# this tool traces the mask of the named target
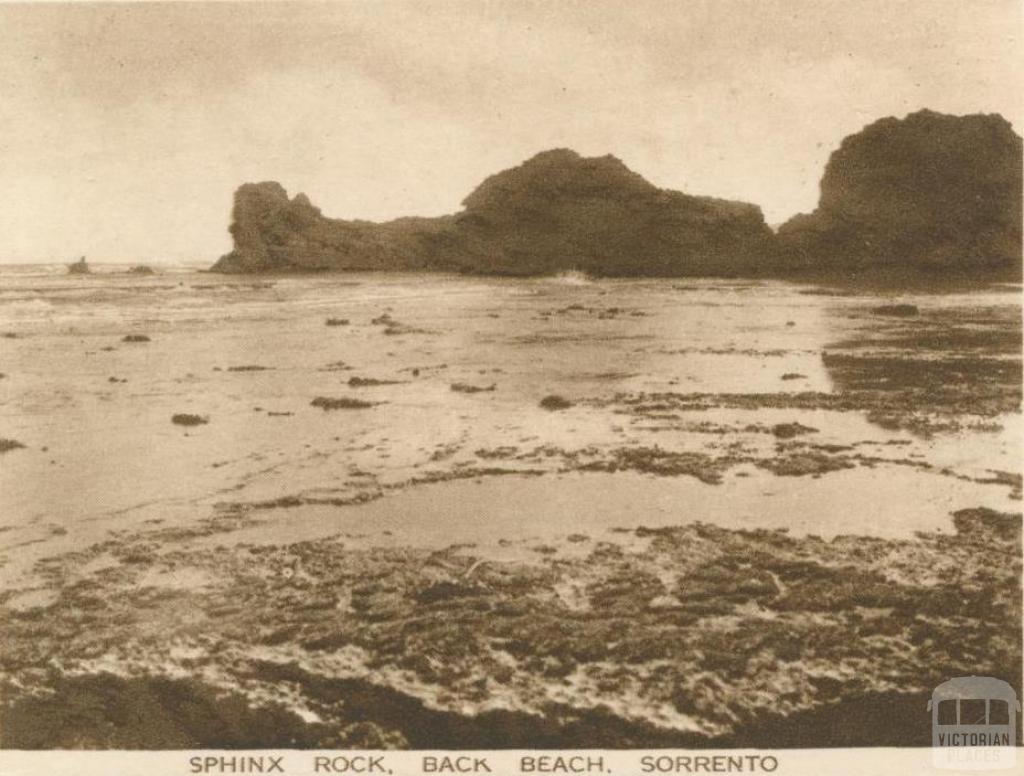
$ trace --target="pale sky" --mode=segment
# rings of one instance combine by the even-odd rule
[[[213,260],[231,247],[227,229],[233,189],[243,181],[279,180],[292,195],[302,190],[331,217],[373,219],[450,213],[483,178],[548,148],[570,147],[585,155],[613,154],[660,187],[755,202],[772,224],[814,207],[824,163],[841,138],[879,117],[929,108],[950,113],[999,112],[1021,129],[1021,0],[688,0],[397,2],[0,5],[0,178],[7,193],[0,207],[0,262],[65,260],[84,254],[96,261]]]

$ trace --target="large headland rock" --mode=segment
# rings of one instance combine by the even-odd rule
[[[998,114],[955,116],[923,110],[901,119],[884,118],[845,138],[828,161],[821,183],[819,205],[813,213],[795,216],[778,229],[781,259],[788,272],[801,271],[855,275],[915,273],[919,275],[1020,278],[1022,250],[1022,140],[1007,121]]]
[[[794,217],[773,234],[756,205],[683,193],[654,186],[613,156],[583,157],[569,149],[546,150],[514,168],[490,176],[465,199],[460,213],[436,218],[405,218],[383,223],[328,219],[301,193],[290,199],[278,182],[245,184],[236,191],[231,228],[235,248],[212,268],[224,272],[368,271],[445,271],[532,276],[574,270],[597,276],[825,276],[847,278],[909,274],[1019,279],[1021,267],[1022,140],[999,115],[950,116],[922,110],[903,119],[885,118],[844,139],[827,164],[816,211]]]
[[[231,229],[235,249],[217,262],[215,271],[250,272],[321,270],[437,270],[513,275],[533,275],[575,270],[598,276],[628,276],[758,274],[758,262],[770,253],[773,237],[758,206],[659,189],[612,156],[587,158],[567,149],[542,152],[517,167],[489,177],[464,200],[461,213],[437,218],[409,218],[383,223],[326,219],[302,193],[291,199],[279,183],[244,184],[236,191]]]

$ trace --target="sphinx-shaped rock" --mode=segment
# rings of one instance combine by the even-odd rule
[[[460,214],[436,218],[408,218],[381,223],[327,219],[301,193],[290,200],[280,183],[243,184],[236,193],[231,230],[235,248],[215,265],[216,272],[259,272],[329,270],[440,270],[495,274],[528,275],[574,270],[601,276],[709,275],[758,273],[771,250],[772,236],[757,206],[658,189],[613,157],[585,158],[567,149],[542,152],[518,167],[491,176],[466,198]]]

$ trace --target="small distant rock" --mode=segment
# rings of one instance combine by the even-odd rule
[[[492,392],[496,390],[496,384],[492,384],[488,386],[477,386],[464,383],[459,382],[451,384],[450,389],[455,392],[467,393]]]
[[[410,334],[424,334],[428,333],[426,330],[398,323],[387,326],[383,331],[384,334],[390,336]]]
[[[401,381],[374,379],[376,378],[366,378],[355,376],[348,379],[348,385],[351,387],[370,387],[397,384]]]
[[[791,373],[784,373],[781,377],[782,380],[787,381],[801,379],[806,379],[806,375],[799,373],[789,372]]]
[[[151,275],[155,274],[154,270],[148,266],[144,265],[137,265],[131,267],[128,271],[129,274],[136,275]]]
[[[539,404],[540,407],[550,411],[562,410],[572,407],[573,403],[567,399],[559,395],[548,395],[541,400]]]
[[[151,342],[150,336],[137,334],[132,335],[127,335],[122,338],[122,342],[134,343]]]
[[[331,327],[342,326],[347,326],[351,323],[349,319],[337,318],[327,318],[325,322],[327,326]]]
[[[0,438],[0,453],[5,453],[17,449],[25,449],[25,445],[15,440],[4,438]]]
[[[342,361],[336,361],[328,364],[323,367],[321,367],[319,371],[347,371],[353,368]]]
[[[326,411],[341,409],[363,409],[373,407],[375,403],[346,397],[340,398],[317,397],[311,401],[311,406],[318,407]]]
[[[185,413],[180,413],[172,416],[171,420],[173,424],[184,426],[193,426],[204,425],[209,423],[208,417]]]
[[[227,371],[232,372],[247,372],[266,371],[272,368],[259,365],[240,365],[238,366],[231,366],[227,368]]]
[[[812,427],[805,426],[799,423],[790,423],[776,424],[771,429],[772,434],[781,439],[787,439],[806,434],[819,432],[818,430]]]
[[[78,261],[68,265],[68,274],[91,274],[91,269],[87,263],[85,258],[83,255]]]
[[[893,305],[883,305],[872,308],[872,312],[879,315],[883,315],[901,317],[910,317],[920,315],[919,307],[911,304],[895,304]]]

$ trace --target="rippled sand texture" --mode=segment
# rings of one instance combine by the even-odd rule
[[[6,269],[0,282],[0,439],[0,543],[3,745],[156,746],[286,745],[387,746],[426,745],[415,729],[453,746],[741,743],[803,731],[802,744],[829,744],[833,703],[916,703],[935,684],[955,672],[998,674],[1020,685],[1020,290],[1001,286],[956,293],[884,295],[770,283],[699,281],[488,280],[430,276],[219,277],[181,270],[145,277],[111,274],[80,278]],[[847,743],[879,743],[894,731],[864,723]],[[105,699],[134,699],[139,715],[115,720]],[[540,406],[549,395],[567,400],[559,410]]]

